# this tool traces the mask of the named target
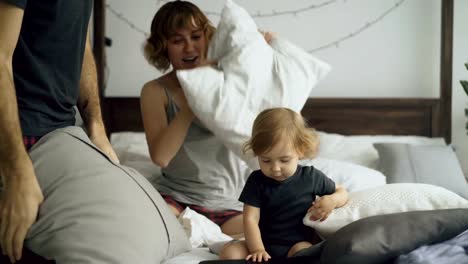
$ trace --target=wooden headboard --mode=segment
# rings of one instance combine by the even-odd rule
[[[439,98],[344,98],[309,98],[304,107],[302,113],[312,126],[318,130],[347,135],[381,135],[385,134],[398,135],[418,135],[432,137],[444,137],[447,143],[451,142],[452,63],[453,35],[453,20],[454,0],[442,0],[441,20],[440,94]],[[104,89],[105,47],[105,0],[95,0],[94,5],[94,51],[97,65],[99,86],[101,90],[101,100],[106,127],[109,133],[123,131],[143,131],[138,98],[123,97],[109,98],[104,97]]]

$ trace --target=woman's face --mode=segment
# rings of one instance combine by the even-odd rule
[[[167,44],[168,57],[173,69],[177,70],[182,69],[191,69],[197,66],[201,63],[205,61],[205,55],[207,47],[207,43],[205,34],[202,28],[195,27],[193,28],[181,28],[175,31],[174,34],[169,37]]]

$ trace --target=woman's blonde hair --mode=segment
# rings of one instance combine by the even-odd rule
[[[167,42],[170,36],[176,32],[179,28],[198,28],[203,29],[208,44],[215,30],[215,29],[209,20],[197,6],[187,1],[174,1],[165,3],[156,13],[151,24],[151,33],[144,46],[144,55],[148,62],[159,70],[165,72],[170,66],[167,50]]]
[[[284,140],[285,137],[289,139],[291,143],[301,158],[313,158],[316,154],[319,142],[318,136],[314,129],[308,127],[306,122],[300,114],[288,108],[272,108],[263,111],[257,116],[253,124],[252,135],[249,141],[246,142],[243,149],[244,153],[250,150],[257,156],[265,153],[272,149],[280,140]]]

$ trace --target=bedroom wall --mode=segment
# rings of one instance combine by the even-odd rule
[[[294,0],[290,1],[272,0],[236,0],[252,14],[260,28],[276,32],[332,65],[333,69],[326,79],[317,85],[311,93],[310,97],[438,97],[440,48],[440,0]],[[107,36],[112,39],[112,46],[107,49],[107,83],[106,96],[112,97],[127,96],[139,96],[140,89],[146,81],[162,75],[147,64],[142,55],[142,47],[154,13],[166,0],[142,0],[130,3],[125,0],[107,1],[106,28]],[[467,24],[468,0],[455,0],[454,84],[453,117],[453,141],[465,172],[468,174],[468,147],[464,126],[463,109],[468,100],[459,86],[458,80],[462,78],[468,79],[468,72],[463,69],[463,62],[468,61]],[[224,1],[214,0],[193,0],[209,17],[216,25]]]
[[[317,50],[312,53],[332,65],[333,69],[329,76],[314,89],[311,96],[388,97],[396,96],[413,97],[438,97],[439,72],[440,0],[295,0],[291,1],[271,0],[236,0],[254,16],[259,28],[275,31],[281,36],[290,40],[306,50]],[[147,81],[161,74],[148,65],[142,55],[142,45],[154,14],[161,4],[167,0],[142,0],[131,4],[124,0],[108,1],[106,33],[113,41],[113,46],[107,49],[108,59],[108,84],[107,95],[112,96],[138,96],[142,85]],[[213,23],[217,24],[224,1],[214,0],[194,0],[209,16]],[[275,12],[287,12],[282,15],[274,16]]]
[[[453,75],[452,129],[452,138],[453,144],[456,148],[457,155],[462,165],[466,177],[468,178],[468,135],[465,126],[467,120],[464,114],[464,109],[468,107],[468,97],[464,92],[458,80],[468,80],[468,70],[464,67],[464,63],[468,63],[468,15],[468,1],[464,0],[455,0],[454,25]]]

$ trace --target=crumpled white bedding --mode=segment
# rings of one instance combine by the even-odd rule
[[[205,246],[206,247],[218,242],[226,242],[232,240],[232,238],[226,234],[222,233],[221,228],[216,224],[203,215],[200,214],[193,210],[188,206],[180,215],[178,219],[186,232],[191,244],[193,248],[201,247]]]
[[[203,260],[214,260],[218,258],[218,256],[210,252],[208,248],[210,245],[221,242],[227,242],[233,239],[229,236],[225,235],[221,230],[219,226],[204,216],[194,211],[187,207],[178,218],[185,230],[189,238],[193,248],[192,251],[186,252],[163,262],[162,264],[197,264]]]

